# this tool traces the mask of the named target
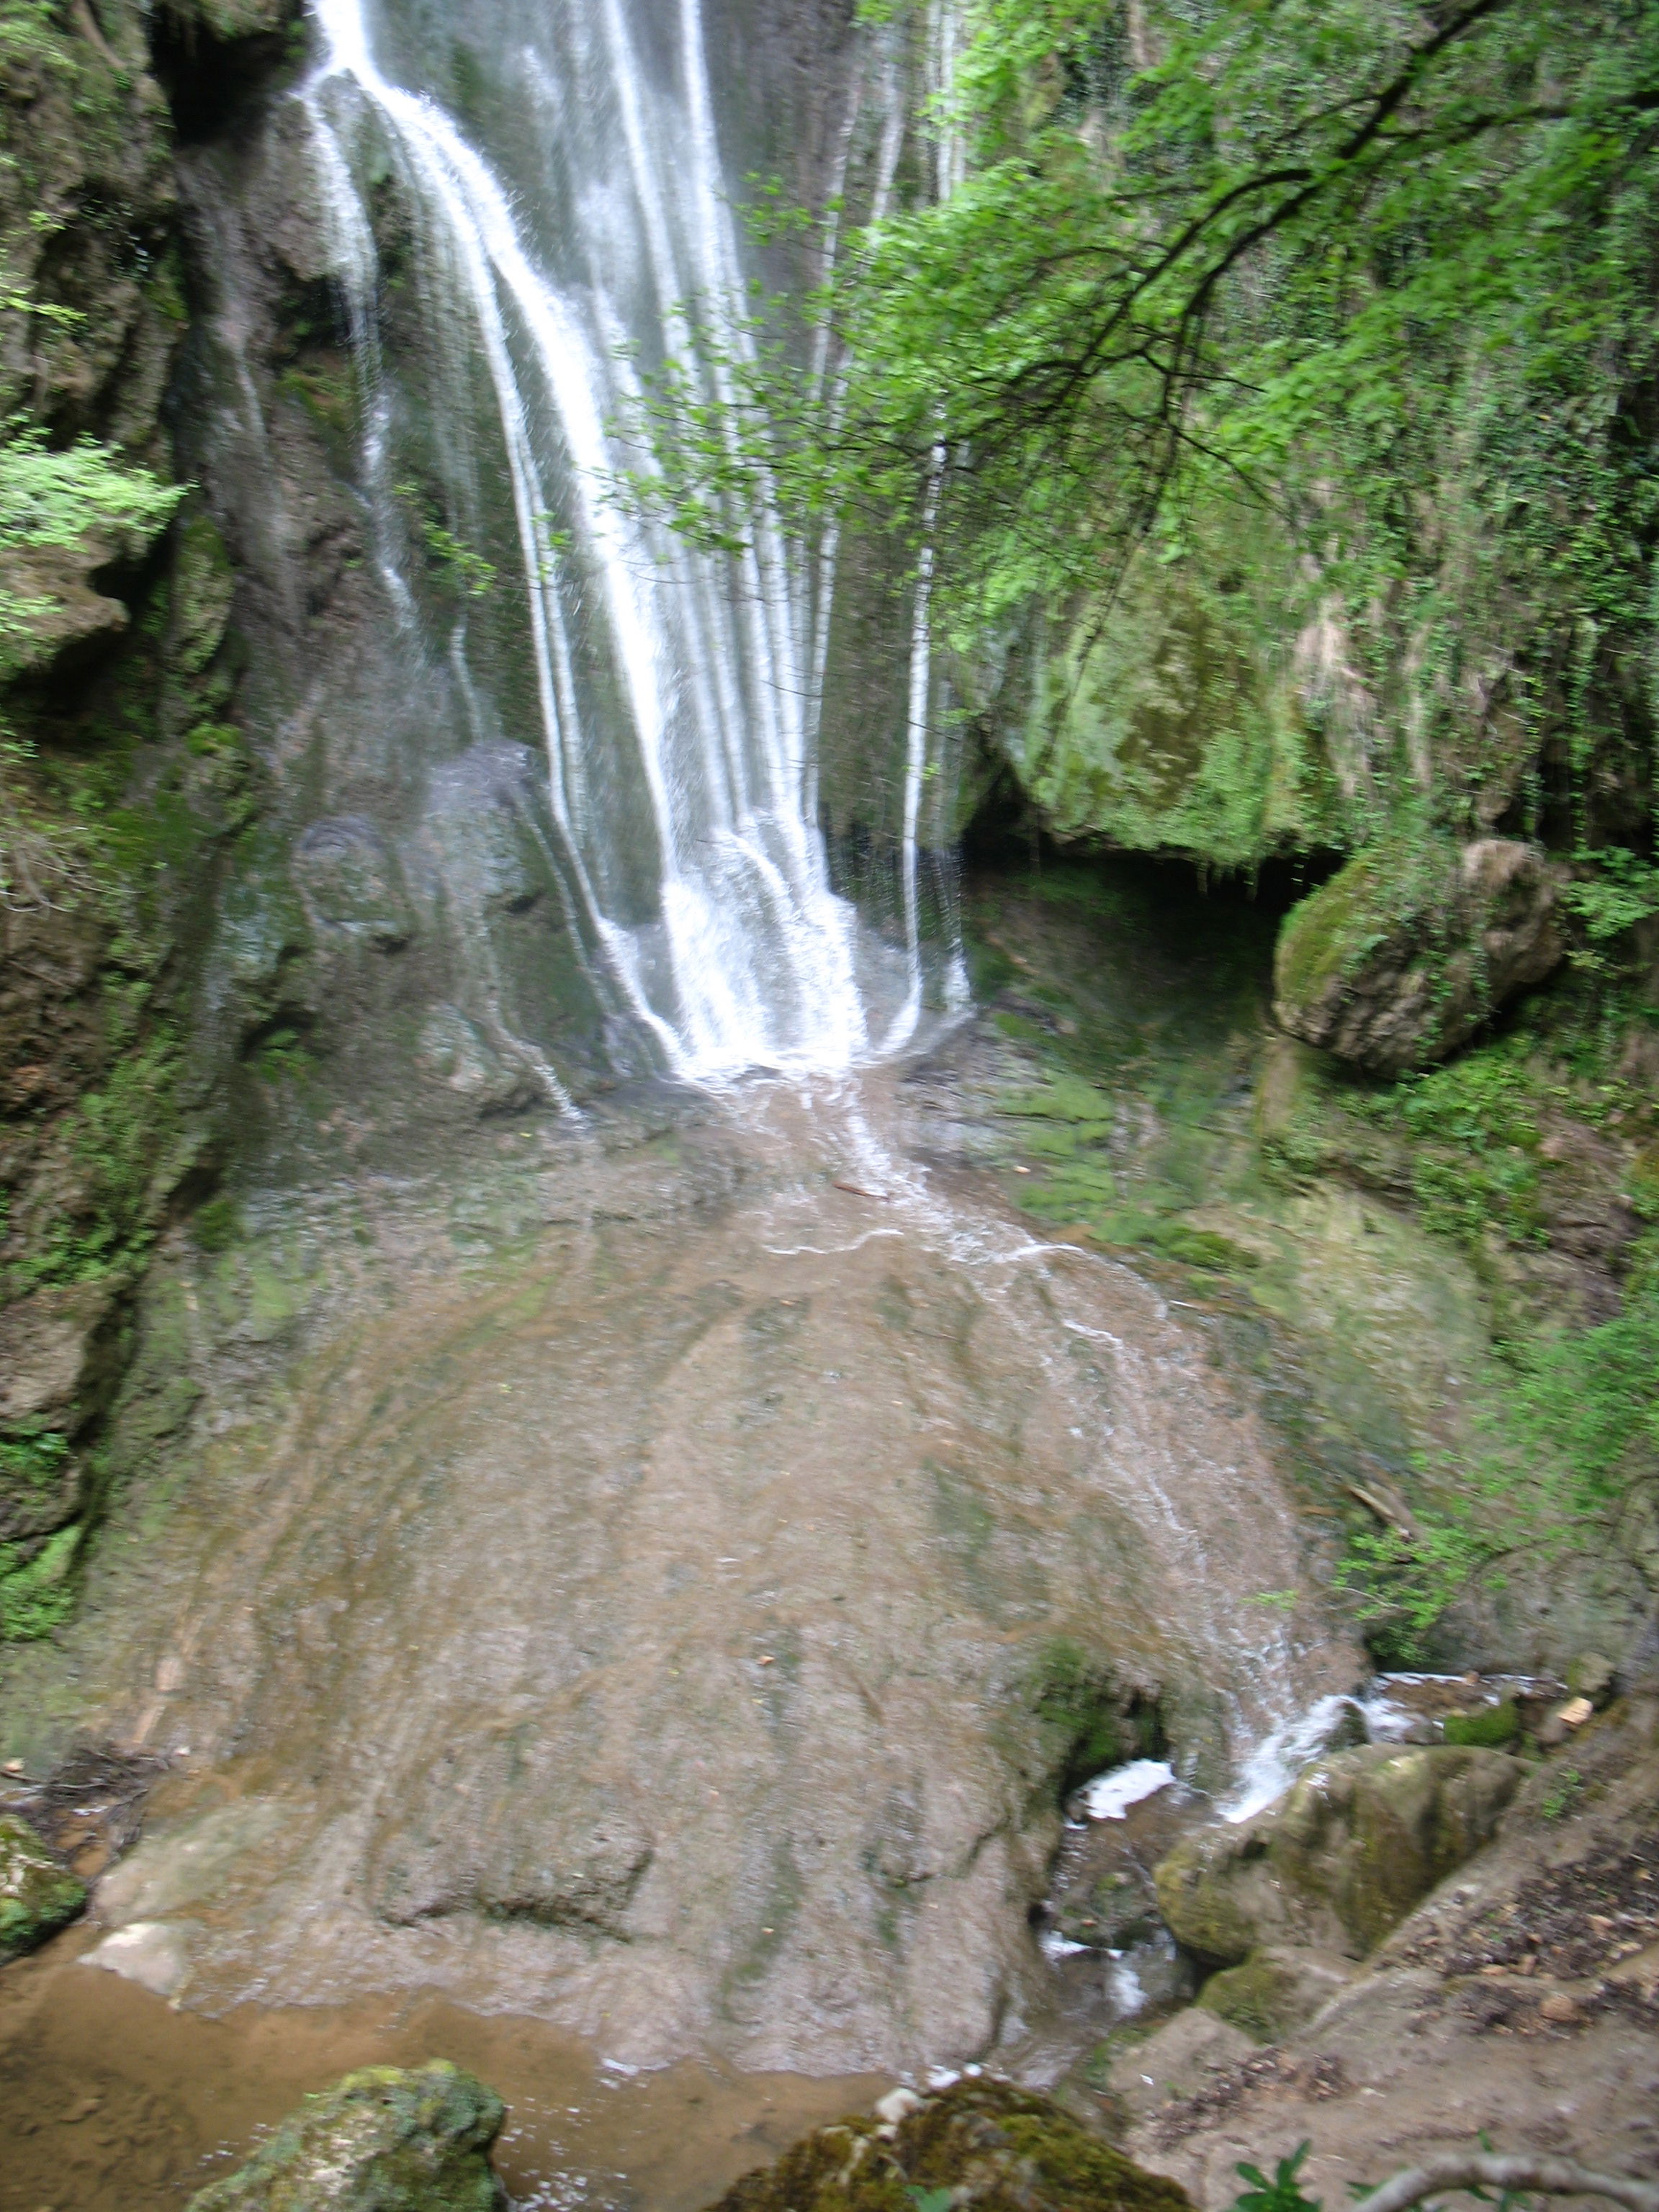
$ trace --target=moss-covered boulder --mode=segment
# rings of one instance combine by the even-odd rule
[[[1537,848],[1516,840],[1486,838],[1464,846],[1395,839],[1356,856],[1289,915],[1279,938],[1274,969],[1276,1016],[1290,1033],[1374,1072],[1391,1075],[1441,1060],[1462,1043],[1507,998],[1551,973],[1565,951],[1554,915],[1562,874]]]
[[[0,1815],[0,1963],[31,1949],[84,1909],[87,1888],[59,1863],[32,1827],[17,1817]]]
[[[1190,2212],[1191,2200],[1176,2183],[1146,2172],[1094,2136],[1049,2099],[995,2080],[970,2079],[926,2097],[884,2100],[892,2119],[853,2118],[818,2130],[793,2148],[775,2166],[741,2179],[708,2212],[918,2212],[918,2207],[970,2212]]]
[[[1358,1970],[1346,1960],[1326,1952],[1282,1946],[1266,1946],[1252,1953],[1243,1963],[1211,1976],[1200,1996],[1199,2004],[1259,2041],[1275,2040],[1306,2024],[1352,1980]]]
[[[332,2088],[309,2098],[237,2172],[195,2195],[188,2212],[506,2212],[507,2195],[489,2161],[489,2151],[505,2117],[501,2100],[474,2077],[445,2061],[433,2061],[414,2070],[378,2066],[349,2075]]]
[[[1379,1744],[1319,1759],[1273,1806],[1248,1822],[1200,1832],[1186,1838],[1155,1871],[1159,1908],[1177,1941],[1218,1966],[1237,1966],[1263,1945],[1284,1942],[1362,1957],[1441,1880],[1489,1840],[1525,1772],[1518,1761],[1494,1750],[1446,1745],[1408,1747]]]

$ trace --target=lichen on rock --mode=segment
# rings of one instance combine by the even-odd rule
[[[474,2077],[446,2061],[432,2061],[416,2069],[377,2066],[350,2074],[331,2089],[308,2099],[237,2172],[196,2194],[189,2212],[504,2212],[507,2198],[488,2155],[505,2117],[501,2100]]]
[[[817,2130],[796,2145],[773,2167],[742,2178],[708,2212],[917,2212],[917,2207],[950,2207],[952,2212],[1188,2212],[1191,2200],[1177,2184],[1145,2170],[1090,2133],[1048,2097],[998,2081],[972,2077],[932,2095],[883,2101],[908,2106],[897,2119],[854,2117]]]
[[[61,1865],[32,1827],[19,1818],[0,1815],[0,1962],[30,1950],[82,1911],[87,1897],[86,1887]]]

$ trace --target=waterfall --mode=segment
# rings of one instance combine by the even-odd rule
[[[641,389],[629,345],[692,359],[711,398],[730,398],[728,363],[745,360],[740,252],[722,179],[697,0],[673,0],[656,21],[633,25],[624,0],[543,10],[515,52],[504,32],[503,58],[533,112],[514,175],[497,171],[423,79],[412,30],[368,15],[363,0],[313,0],[324,50],[302,95],[319,150],[317,171],[369,401],[365,476],[384,476],[387,433],[373,337],[374,232],[358,181],[365,144],[379,137],[425,228],[426,280],[448,320],[459,317],[488,376],[510,485],[550,801],[575,899],[627,1012],[653,1036],[670,1073],[714,1083],[755,1066],[838,1072],[873,1049],[866,997],[884,979],[849,904],[835,893],[816,821],[811,700],[822,654],[807,589],[772,514],[746,516],[747,551],[733,557],[698,555],[621,509],[605,491],[623,461],[611,424]],[[904,1010],[921,1004],[914,898],[908,906]],[[719,341],[699,362],[679,303],[691,298]],[[884,1033],[890,1045],[915,1029],[914,1012]]]

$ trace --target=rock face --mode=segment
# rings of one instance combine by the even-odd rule
[[[84,1886],[61,1867],[31,1827],[19,1819],[0,1816],[0,1962],[33,1948],[82,1911],[88,1895]]]
[[[1537,848],[1516,840],[1489,838],[1463,847],[1413,852],[1390,843],[1358,854],[1290,915],[1279,937],[1274,969],[1276,1018],[1290,1033],[1378,1073],[1394,1074],[1442,1059],[1461,1044],[1505,999],[1549,975],[1564,956],[1554,914],[1562,877]]]
[[[1249,2036],[1273,2040],[1306,2023],[1353,1979],[1356,1970],[1347,1960],[1322,1951],[1265,1944],[1241,1964],[1210,1977],[1199,1999],[1199,2005]]]
[[[1283,1941],[1361,1958],[1440,1881],[1489,1839],[1524,1775],[1518,1761],[1491,1750],[1442,1745],[1425,1747],[1366,1747],[1319,1760],[1277,1803],[1250,1821],[1187,1838],[1156,1871],[1159,1907],[1176,1939],[1202,1957],[1222,1966],[1237,1966],[1262,1945]]]
[[[772,2167],[741,2179],[708,2212],[911,2212],[936,2206],[962,2212],[1182,2212],[1192,2202],[1179,2186],[1137,2166],[1091,2135],[1050,2100],[1003,2082],[970,2079],[925,2099],[901,2090],[882,2102],[888,2118],[854,2118],[814,2132]]]
[[[374,2067],[345,2076],[335,2087],[310,2099],[239,2171],[195,2196],[189,2212],[504,2212],[507,2198],[488,2155],[504,2118],[504,2106],[491,2090],[448,2062],[434,2061],[416,2069]]]

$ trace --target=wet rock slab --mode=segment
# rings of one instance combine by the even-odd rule
[[[1273,1437],[1201,1334],[1126,1267],[1029,1237],[993,1204],[939,1197],[894,1142],[890,1102],[872,1078],[854,1109],[767,1087],[732,1105],[620,1104],[579,1132],[506,1131],[438,1176],[370,1176],[249,1206],[250,1232],[219,1255],[178,1248],[154,1277],[155,1354],[168,1373],[186,1358],[202,1391],[188,1449],[173,1448],[143,1540],[101,1547],[70,1663],[76,1721],[100,1737],[170,1758],[138,1854],[112,1877],[99,1911],[114,1950],[192,2006],[341,2001],[374,1989],[439,1988],[471,2004],[556,2020],[632,2065],[711,2046],[750,2068],[847,2071],[964,2062],[1027,2033],[1056,1994],[1028,1912],[1045,1895],[1063,1788],[1096,1727],[1156,1712],[1175,1763],[1211,1788],[1280,1710],[1355,1679],[1355,1654],[1310,1603],[1267,1616],[1243,1600],[1310,1580]]]

